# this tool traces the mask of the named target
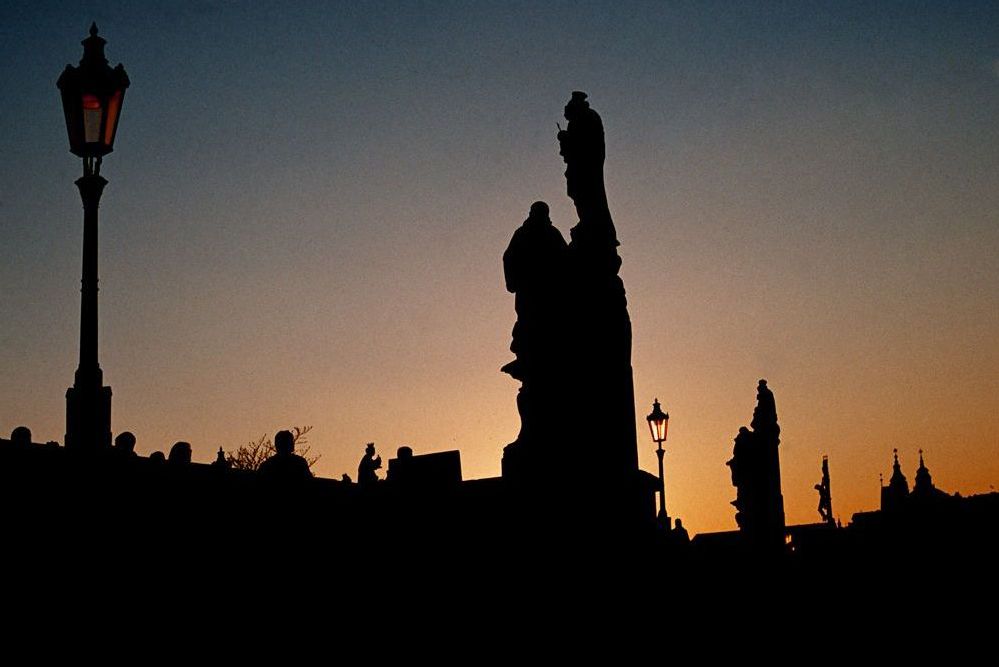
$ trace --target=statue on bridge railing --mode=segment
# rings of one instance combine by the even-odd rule
[[[589,506],[581,511],[597,511],[618,522],[623,511],[634,517],[643,512],[634,508],[645,499],[640,497],[631,356],[631,328],[623,284],[617,274],[621,266],[615,229],[609,210],[603,175],[605,152],[603,122],[578,90],[564,108],[567,127],[558,131],[559,152],[565,162],[567,193],[573,201],[580,221],[572,228],[568,246],[549,219],[547,204],[535,202],[527,221],[515,234],[503,258],[508,290],[516,293],[517,318],[511,349],[518,358],[501,369],[523,383],[517,400],[522,426],[517,440],[506,447],[503,460],[503,477],[559,499]],[[654,508],[648,519],[654,522]]]

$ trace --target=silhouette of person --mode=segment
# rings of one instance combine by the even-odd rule
[[[10,442],[12,446],[20,448],[30,447],[32,435],[30,429],[24,426],[20,426],[13,429],[10,438]]]
[[[192,460],[192,449],[190,444],[186,442],[181,441],[174,444],[170,451],[167,461],[172,464],[190,464]]]
[[[382,464],[381,457],[375,455],[375,447],[374,443],[367,443],[365,450],[365,454],[360,461],[358,469],[358,484],[364,486],[371,486],[379,481],[376,470],[380,468]]]
[[[157,464],[161,464],[166,462],[166,457],[162,451],[154,451],[149,455],[148,460],[153,463]]]
[[[299,481],[313,478],[307,460],[294,452],[294,435],[289,431],[283,430],[276,433],[274,439],[275,454],[262,463],[258,472],[265,478],[277,481]]]
[[[127,431],[116,436],[114,443],[114,449],[117,454],[128,457],[136,456],[134,449],[135,448],[136,440],[135,435]]]

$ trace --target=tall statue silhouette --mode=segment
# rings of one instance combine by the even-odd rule
[[[376,471],[381,468],[382,464],[381,457],[376,455],[376,449],[374,443],[367,443],[365,450],[365,454],[360,461],[358,469],[358,484],[363,487],[369,487],[375,485],[379,480]]]
[[[609,210],[603,175],[605,148],[603,122],[586,100],[586,94],[576,91],[564,109],[567,127],[558,131],[557,138],[565,167],[567,193],[573,201],[579,220],[571,230],[571,241],[562,253],[552,231],[528,233],[531,218],[517,231],[504,258],[508,288],[517,293],[517,320],[512,348],[518,359],[503,369],[524,383],[517,401],[523,427],[517,441],[504,450],[503,477],[530,488],[534,493],[585,519],[588,525],[624,527],[635,520],[654,522],[654,505],[649,490],[642,485],[638,469],[631,356],[631,327],[623,283],[618,275],[621,264],[615,228]],[[542,220],[534,229],[547,228],[547,207],[531,214]],[[544,270],[529,270],[533,262],[549,267]]]
[[[772,552],[779,551],[784,545],[785,520],[781,487],[778,447],[780,430],[778,423],[774,397],[765,380],[760,379],[757,391],[757,404],[751,424],[752,430],[742,427],[735,439],[733,457],[727,464],[731,469],[732,482],[737,490],[737,499],[731,503],[737,508],[736,520],[748,546],[758,550]]]
[[[523,383],[516,399],[522,423],[517,441],[509,446],[504,459],[506,466],[516,465],[515,460],[521,451],[531,448],[536,463],[527,467],[529,471],[544,471],[556,462],[541,463],[542,451],[556,435],[557,424],[550,408],[558,402],[565,363],[563,352],[568,331],[564,326],[564,288],[567,245],[559,230],[552,225],[547,204],[539,201],[532,204],[528,217],[516,231],[503,257],[504,271],[507,290],[515,294],[515,308],[518,318],[513,330],[513,341],[510,348],[517,358],[500,369]]]
[[[835,525],[835,521],[833,517],[832,508],[830,479],[828,463],[828,457],[823,455],[822,466],[822,478],[820,483],[815,485],[815,489],[819,494],[819,498],[818,511],[823,522],[831,525]]]

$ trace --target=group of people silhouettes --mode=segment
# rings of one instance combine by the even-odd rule
[[[291,481],[311,479],[313,477],[308,460],[295,452],[295,436],[289,429],[276,432],[274,439],[274,454],[265,460],[258,468],[259,474],[265,479],[279,481]],[[379,477],[376,471],[382,467],[382,458],[377,455],[374,443],[367,443],[364,455],[359,463],[357,483],[361,486],[369,486],[379,482]],[[189,442],[180,441],[174,444],[167,457],[160,451],[153,452],[149,457],[150,461],[174,464],[190,464],[192,460],[192,448]],[[115,438],[113,450],[116,455],[123,457],[136,457],[135,447],[137,438],[130,432],[125,431]],[[233,465],[220,447],[214,466],[229,468]],[[13,440],[30,442],[30,432],[24,429],[27,434],[20,432],[11,435]],[[341,477],[342,482],[351,483],[350,477],[346,474]]]

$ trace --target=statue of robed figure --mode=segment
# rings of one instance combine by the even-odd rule
[[[556,135],[564,163],[567,193],[574,203],[579,220],[571,230],[568,246],[550,220],[547,204],[535,203],[527,220],[515,234],[503,259],[508,290],[515,292],[517,318],[511,349],[518,357],[502,369],[523,383],[517,400],[522,423],[519,437],[504,450],[503,477],[541,505],[557,506],[566,517],[573,516],[590,525],[630,527],[635,521],[655,522],[653,490],[638,469],[631,353],[631,327],[623,284],[618,274],[621,265],[615,228],[609,211],[603,173],[605,150],[603,123],[598,113],[590,107],[585,93],[575,91],[563,111],[568,125]]]

